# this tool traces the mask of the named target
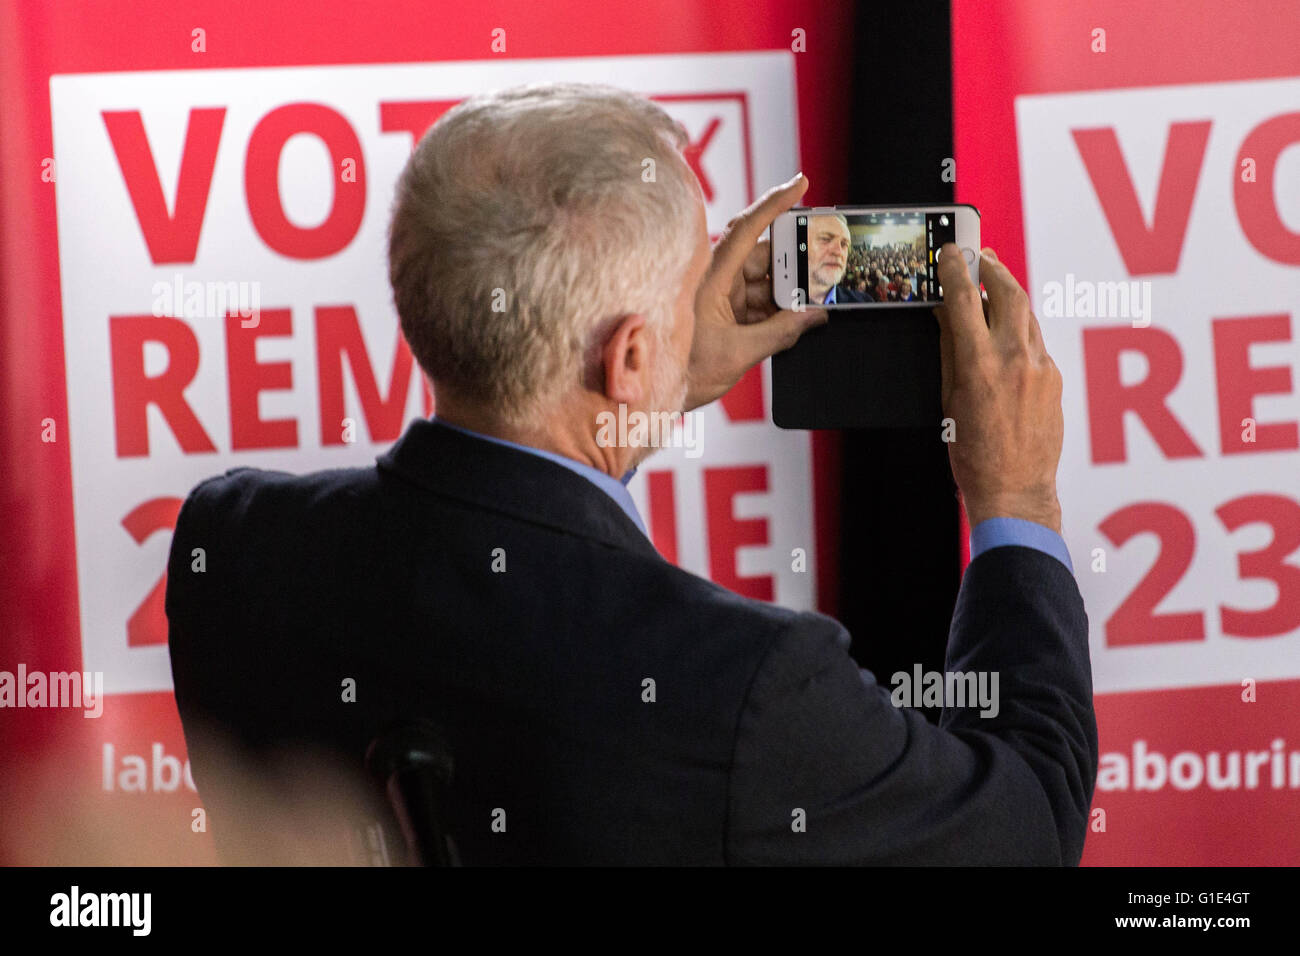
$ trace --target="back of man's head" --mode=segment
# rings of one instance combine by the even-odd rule
[[[512,426],[534,427],[559,398],[590,375],[589,354],[601,330],[626,314],[647,313],[656,337],[670,332],[671,307],[696,244],[700,188],[679,151],[687,142],[682,127],[650,100],[614,88],[582,84],[537,84],[470,98],[447,112],[418,142],[398,183],[389,237],[389,273],[402,329],[414,355],[441,393],[445,390]]]

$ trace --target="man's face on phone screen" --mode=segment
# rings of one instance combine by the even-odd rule
[[[834,215],[811,216],[807,227],[810,286],[828,288],[836,285],[842,280],[847,266],[850,243],[850,235],[847,225]]]

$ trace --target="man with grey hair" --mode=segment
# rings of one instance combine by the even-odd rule
[[[809,216],[807,231],[809,302],[813,304],[835,304],[870,301],[868,296],[842,284],[852,248],[850,227],[847,218],[841,213]]]
[[[651,101],[622,91],[576,84],[545,84],[522,87],[467,101],[448,112],[417,146],[400,180],[390,232],[390,278],[404,336],[435,387],[438,419],[598,466],[616,455],[593,444],[598,413],[621,404],[670,413],[692,410],[719,397],[758,361],[794,343],[803,330],[827,319],[824,310],[778,311],[771,301],[767,243],[759,239],[774,217],[797,202],[808,184],[800,175],[768,194],[731,222],[728,235],[710,250],[701,189],[680,151],[688,142],[683,128]],[[642,447],[631,464],[654,450]]]
[[[746,599],[669,564],[653,547],[624,483],[652,448],[600,439],[600,418],[619,410],[690,411],[723,395],[746,370],[827,317],[820,310],[782,311],[773,306],[766,227],[808,188],[799,175],[741,212],[711,249],[701,192],[684,159],[682,129],[651,101],[609,87],[563,84],[519,88],[470,99],[451,110],[418,142],[398,185],[390,233],[390,278],[403,333],[436,392],[437,417],[416,420],[375,466],[298,476],[241,468],[199,484],[185,502],[175,528],[166,599],[177,702],[219,850],[240,810],[200,729],[215,726],[245,751],[311,747],[355,765],[394,720],[436,723],[455,767],[440,814],[465,863],[1077,863],[1097,762],[1083,610],[1059,537],[1060,383],[1022,290],[989,253],[982,275],[990,300],[989,325],[959,255],[944,257],[948,311],[941,315],[946,410],[963,430],[950,455],[973,522],[1009,522],[971,563],[953,625],[952,654],[968,671],[1002,670],[1000,708],[947,714],[942,728],[903,708],[847,655],[848,635],[834,619]],[[206,573],[191,573],[191,553],[206,549]]]

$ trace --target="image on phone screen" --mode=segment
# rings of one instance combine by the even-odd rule
[[[945,243],[955,241],[955,215],[951,213],[902,211],[861,213],[828,212],[795,217],[798,287],[807,291],[807,304],[910,303],[938,302],[939,294],[934,252]]]

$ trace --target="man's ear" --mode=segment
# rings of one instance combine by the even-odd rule
[[[643,402],[649,392],[651,367],[650,335],[644,314],[631,314],[619,319],[603,349],[602,362],[604,370],[605,396],[611,401],[635,406]]]

